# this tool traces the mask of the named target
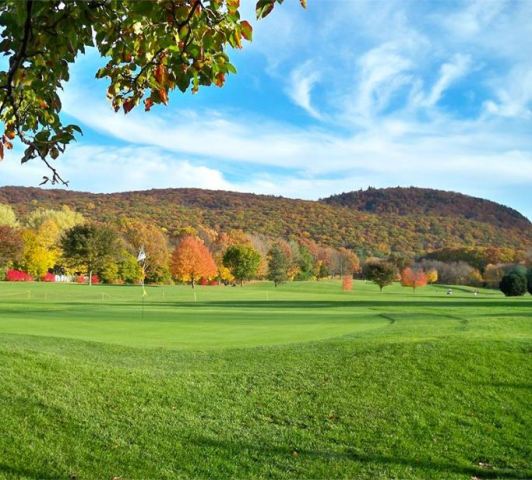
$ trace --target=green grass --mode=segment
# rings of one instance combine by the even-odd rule
[[[153,287],[143,301],[139,287],[119,287],[0,283],[0,478],[57,479],[299,478],[423,479],[532,478],[532,324],[532,297],[504,298],[498,292],[483,290],[476,298],[468,288],[455,287],[453,297],[445,296],[446,288],[435,286],[413,292],[394,285],[380,294],[374,285],[356,282],[353,292],[341,292],[339,282],[290,283],[277,288],[265,283],[242,287],[198,287],[195,300],[190,287]]]

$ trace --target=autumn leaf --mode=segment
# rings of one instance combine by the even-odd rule
[[[165,88],[162,88],[158,90],[158,93],[161,100],[165,106],[168,102],[168,94]]]
[[[150,97],[144,100],[145,107],[145,111],[150,111],[150,110],[154,103],[152,98]]]
[[[166,82],[167,73],[165,65],[159,64],[155,67],[154,76],[156,80],[159,84],[164,86]]]
[[[242,37],[243,36],[246,40],[251,41],[252,39],[252,34],[253,30],[251,24],[247,21],[245,20],[240,23]]]
[[[222,87],[225,81],[225,74],[223,73],[218,73],[215,78],[214,82],[216,86],[221,87]]]
[[[128,113],[134,108],[135,104],[135,103],[134,99],[129,99],[125,101],[123,105],[124,112],[127,114]]]

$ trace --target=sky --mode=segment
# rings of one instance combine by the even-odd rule
[[[106,81],[93,78],[96,70],[106,62],[94,50],[79,59],[62,94],[64,120],[78,123],[85,133],[56,163],[73,190],[107,192],[175,187],[194,187],[270,194],[315,200],[336,193],[373,187],[414,186],[456,191],[492,200],[514,207],[532,219],[532,20],[532,0],[425,1],[389,0],[308,0],[308,9],[302,9],[297,0],[287,0],[262,22],[254,21],[253,0],[242,0],[242,17],[252,21],[255,39],[242,50],[229,52],[239,74],[228,77],[225,87],[202,88],[197,95],[172,93],[169,107],[158,106],[145,113],[141,107],[126,115],[113,112],[105,96]],[[37,160],[20,166],[21,151],[16,149],[0,165],[0,185],[37,186],[47,169]]]

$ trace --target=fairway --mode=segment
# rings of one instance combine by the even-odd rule
[[[450,297],[442,285],[413,290],[394,285],[380,293],[375,285],[357,280],[352,292],[342,292],[339,281],[293,282],[276,288],[270,283],[257,283],[239,287],[204,287],[164,286],[147,288],[144,298],[140,287],[0,283],[0,478],[78,479],[277,478],[531,478],[532,405],[532,297],[508,298],[493,290],[481,290],[477,297],[469,287],[454,287]]]

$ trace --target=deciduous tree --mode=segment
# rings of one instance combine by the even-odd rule
[[[23,242],[20,230],[6,225],[0,225],[0,271],[2,271],[6,268],[11,266],[15,262],[19,261],[23,252]]]
[[[23,269],[35,278],[40,278],[50,270],[55,264],[58,258],[58,251],[50,247],[46,238],[40,235],[38,231],[27,229],[22,232],[23,246],[23,251],[20,263]]]
[[[105,226],[94,224],[88,224],[84,225],[78,225],[66,231],[61,241],[63,255],[67,263],[76,268],[83,267],[89,276],[89,285],[92,285],[92,278],[94,273],[100,273],[110,261],[115,261],[117,256],[119,245],[117,234],[113,229]]]
[[[60,116],[61,104],[58,91],[69,78],[70,66],[90,47],[95,47],[107,62],[95,75],[109,80],[107,95],[116,111],[122,109],[126,114],[142,102],[146,111],[156,104],[167,104],[170,92],[176,89],[196,92],[202,86],[223,86],[227,75],[236,72],[226,51],[226,47],[241,48],[244,40],[252,40],[252,28],[249,22],[240,18],[240,0],[176,0],[154,1],[141,0],[101,1],[75,0],[64,1],[6,0],[0,4],[1,43],[0,53],[7,58],[5,71],[0,71],[0,120],[5,126],[5,133],[0,139],[0,158],[4,157],[4,149],[12,149],[12,141],[16,136],[26,147],[22,162],[39,157],[51,169],[51,176],[43,179],[55,183],[64,181],[49,159],[56,159],[81,129],[75,125],[65,124]],[[257,0],[256,11],[258,19],[268,15],[279,0]]]
[[[193,236],[184,236],[174,250],[171,258],[170,269],[173,276],[178,280],[184,282],[190,282],[193,289],[198,280],[202,277],[214,277],[217,273],[217,268],[211,253],[201,240]]]
[[[401,284],[404,286],[413,288],[414,294],[416,289],[416,288],[426,286],[428,281],[426,273],[421,269],[413,269],[409,267],[401,271]]]
[[[163,231],[155,225],[136,220],[122,220],[120,229],[132,255],[137,256],[141,248],[144,248],[146,256],[144,267],[147,282],[158,282],[166,277],[168,273],[169,251],[167,238]]]
[[[373,260],[364,264],[363,273],[364,277],[379,286],[381,293],[385,286],[392,284],[396,277],[397,273],[395,266],[388,262],[384,261],[379,261]]]
[[[12,227],[17,227],[18,225],[16,215],[13,209],[10,205],[4,204],[0,204],[0,225],[4,225]]]
[[[244,281],[253,278],[257,271],[261,261],[261,256],[253,247],[245,245],[233,245],[227,249],[223,257],[223,265],[230,269],[231,273],[240,284],[242,286]]]

